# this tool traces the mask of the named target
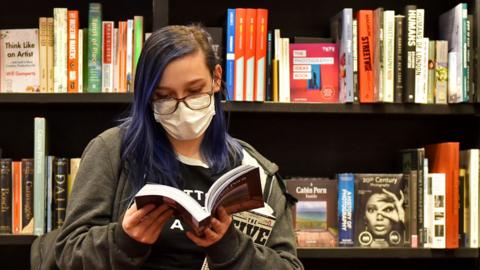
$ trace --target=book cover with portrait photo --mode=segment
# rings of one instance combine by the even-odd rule
[[[407,194],[405,194],[407,183],[406,178],[401,174],[355,174],[355,241],[355,246],[380,248],[387,247],[403,247],[405,243],[405,239],[409,237],[407,232],[408,224]]]

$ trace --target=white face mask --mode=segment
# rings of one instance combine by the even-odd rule
[[[155,120],[162,125],[169,135],[178,140],[191,140],[200,137],[208,127],[215,113],[214,97],[212,95],[210,104],[207,108],[199,110],[193,110],[187,107],[183,102],[179,102],[177,109],[174,113],[166,115],[162,115],[154,113]],[[156,104],[152,105],[156,107]]]

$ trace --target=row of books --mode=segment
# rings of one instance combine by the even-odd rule
[[[133,91],[133,83],[136,66],[145,39],[150,33],[144,34],[143,21],[143,16],[135,16],[125,21],[118,21],[118,28],[113,21],[102,21],[102,7],[100,3],[89,3],[88,28],[82,29],[79,24],[79,12],[75,10],[68,10],[64,8],[53,8],[53,17],[39,17],[39,27],[34,29],[16,29],[0,30],[0,92],[47,92],[51,93],[104,92],[124,92]]]
[[[295,229],[298,247],[326,247],[347,246],[370,247],[454,248],[463,247],[478,248],[479,230],[479,203],[478,199],[479,189],[479,165],[480,155],[478,149],[464,150],[460,151],[459,143],[450,142],[429,145],[424,148],[402,150],[401,155],[403,173],[369,174],[339,173],[336,179],[320,178],[293,178],[286,181],[287,190],[299,200],[293,211]]]
[[[80,161],[79,157],[70,159],[48,156],[47,158],[44,181],[39,180],[35,173],[34,159],[25,158],[19,161],[14,161],[8,158],[0,158],[0,187],[1,191],[0,204],[0,234],[34,234],[34,230],[38,235],[38,221],[42,220],[42,223],[46,225],[45,230],[47,232],[62,226],[65,216],[68,199]],[[37,192],[39,188],[46,192],[43,196]],[[44,215],[38,215],[38,208],[42,208]],[[37,187],[40,183],[41,187]]]

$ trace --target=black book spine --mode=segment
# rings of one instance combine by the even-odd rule
[[[169,0],[153,0],[153,25],[152,32],[153,32],[169,24]]]
[[[4,233],[8,234],[12,233],[12,159],[0,159],[0,233]]]
[[[459,176],[459,199],[460,197],[459,204],[459,247],[468,247],[468,242],[466,238],[465,229],[465,211],[464,213],[465,208],[464,208],[466,204],[468,205],[468,201],[465,200],[469,199],[465,196],[466,188],[466,179],[465,174],[460,173]]]
[[[394,87],[394,103],[402,103],[403,99],[402,97],[403,91],[403,61],[402,63],[403,57],[403,39],[404,15],[396,15],[395,18],[395,52],[394,56],[395,58],[394,62],[395,66]]]
[[[415,65],[416,43],[416,5],[406,5],[405,10],[404,36],[403,57],[402,61],[403,65],[403,96],[403,102],[408,103],[414,103],[415,83]]]
[[[21,223],[21,231],[32,222],[33,218],[34,187],[33,185],[34,173],[34,166],[33,159],[22,159],[22,201],[21,206],[22,204]],[[33,229],[33,224],[31,226]]]
[[[425,156],[424,149],[417,149],[417,169],[418,173],[417,190],[417,218],[418,240],[418,247],[423,247],[425,242],[424,233],[424,172],[425,174],[424,167],[424,160]]]
[[[55,158],[53,162],[53,194],[54,198],[53,205],[53,220],[52,224],[54,229],[58,228],[62,226],[65,219],[66,210],[67,204],[67,195],[68,173],[68,159],[64,158]]]
[[[273,87],[272,66],[272,62],[273,42],[272,40],[273,34],[272,30],[268,30],[267,35],[267,52],[266,58],[267,56],[266,63],[266,95],[265,100],[268,101],[273,101]]]

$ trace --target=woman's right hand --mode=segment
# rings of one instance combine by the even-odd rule
[[[137,210],[136,204],[133,204],[126,212],[123,218],[122,225],[123,230],[133,239],[144,244],[152,244],[156,242],[162,230],[164,225],[173,215],[173,210],[165,204],[156,207],[152,204],[149,204]]]

